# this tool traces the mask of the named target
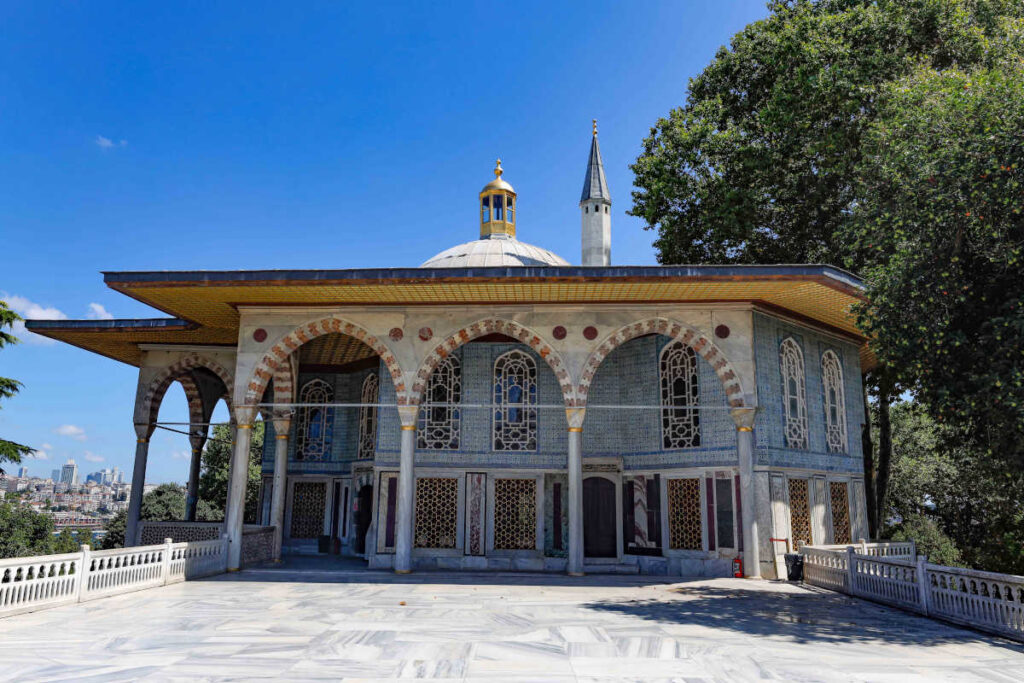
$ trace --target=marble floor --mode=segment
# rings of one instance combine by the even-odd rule
[[[735,579],[696,580],[674,583],[622,576],[569,577],[519,574],[418,574],[402,577],[338,565],[299,562],[283,569],[257,569],[0,620],[0,679],[21,681],[230,680],[388,680],[414,678],[450,681],[899,681],[1024,681],[1024,646],[842,596],[781,583]]]

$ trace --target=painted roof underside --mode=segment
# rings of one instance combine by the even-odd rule
[[[774,266],[674,266],[602,267],[558,266],[481,268],[431,268],[322,270],[105,272],[106,285],[175,317],[161,320],[67,321],[30,321],[28,327],[34,332],[137,366],[142,358],[139,343],[237,345],[240,306],[453,305],[750,302],[863,340],[850,307],[863,298],[861,280],[846,272],[829,266]],[[866,346],[862,344],[861,361],[865,368],[875,364]]]

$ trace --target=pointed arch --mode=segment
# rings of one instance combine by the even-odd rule
[[[324,334],[339,333],[353,337],[364,343],[376,352],[391,375],[395,388],[396,398],[398,405],[405,405],[407,401],[404,381],[401,369],[395,355],[386,344],[360,326],[336,317],[329,317],[308,322],[298,326],[275,342],[254,368],[249,378],[244,395],[244,405],[251,406],[259,403],[268,384],[278,370],[285,366],[292,353],[306,343]]]
[[[738,374],[724,353],[706,336],[695,329],[680,322],[660,317],[656,317],[631,323],[620,328],[606,337],[590,355],[583,367],[577,394],[580,406],[585,407],[587,396],[596,371],[606,357],[614,350],[629,340],[649,334],[660,334],[685,344],[709,363],[723,385],[728,405],[732,407],[744,407],[744,391]]]
[[[379,400],[379,377],[377,372],[371,372],[364,378],[361,389],[359,414],[358,418],[359,426],[357,450],[357,459],[374,459],[377,435],[378,413],[377,404]]]
[[[419,405],[422,401],[429,378],[436,367],[453,351],[472,340],[490,334],[503,334],[518,340],[532,348],[551,368],[562,390],[563,398],[566,407],[575,407],[577,401],[573,383],[566,365],[558,353],[540,335],[516,322],[497,318],[487,318],[463,327],[447,337],[428,354],[421,364],[414,378],[409,400],[411,405]]]
[[[785,419],[785,440],[788,448],[808,449],[808,423],[806,397],[806,382],[804,356],[800,346],[792,337],[788,337],[781,342],[779,349],[779,362],[782,385],[783,406]]]
[[[844,453],[848,452],[847,441],[847,428],[844,379],[841,363],[837,354],[831,350],[827,350],[822,354],[821,367],[826,424],[826,440],[829,451],[835,453]]]
[[[192,352],[187,354],[174,363],[161,370],[149,384],[142,403],[141,414],[145,424],[152,424],[155,420],[161,402],[166,391],[174,381],[181,381],[181,377],[187,377],[196,397],[200,395],[190,371],[197,368],[205,368],[217,376],[224,383],[227,396],[233,396],[234,376],[220,364],[205,356],[198,353]],[[188,396],[189,386],[182,382]],[[189,396],[190,406],[190,412],[193,399]],[[228,404],[230,410],[231,402],[229,397]]]

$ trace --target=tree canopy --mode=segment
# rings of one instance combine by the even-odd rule
[[[2,462],[20,463],[22,458],[32,453],[33,448],[0,437],[0,472],[2,472]],[[14,323],[21,320],[20,316],[10,309],[4,301],[0,300],[0,349],[7,345],[18,343],[18,339],[3,329],[6,327],[12,327]],[[0,377],[0,400],[10,398],[17,394],[22,385],[19,381],[10,378]]]

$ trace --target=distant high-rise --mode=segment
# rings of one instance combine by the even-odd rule
[[[28,469],[27,467],[20,467],[18,471],[18,477],[21,478],[26,478],[29,476]]]
[[[55,482],[59,482],[61,477],[61,469],[55,469],[51,471],[51,479]]]
[[[60,482],[70,485],[74,485],[78,483],[78,466],[70,458],[67,463],[61,467],[59,478]]]

